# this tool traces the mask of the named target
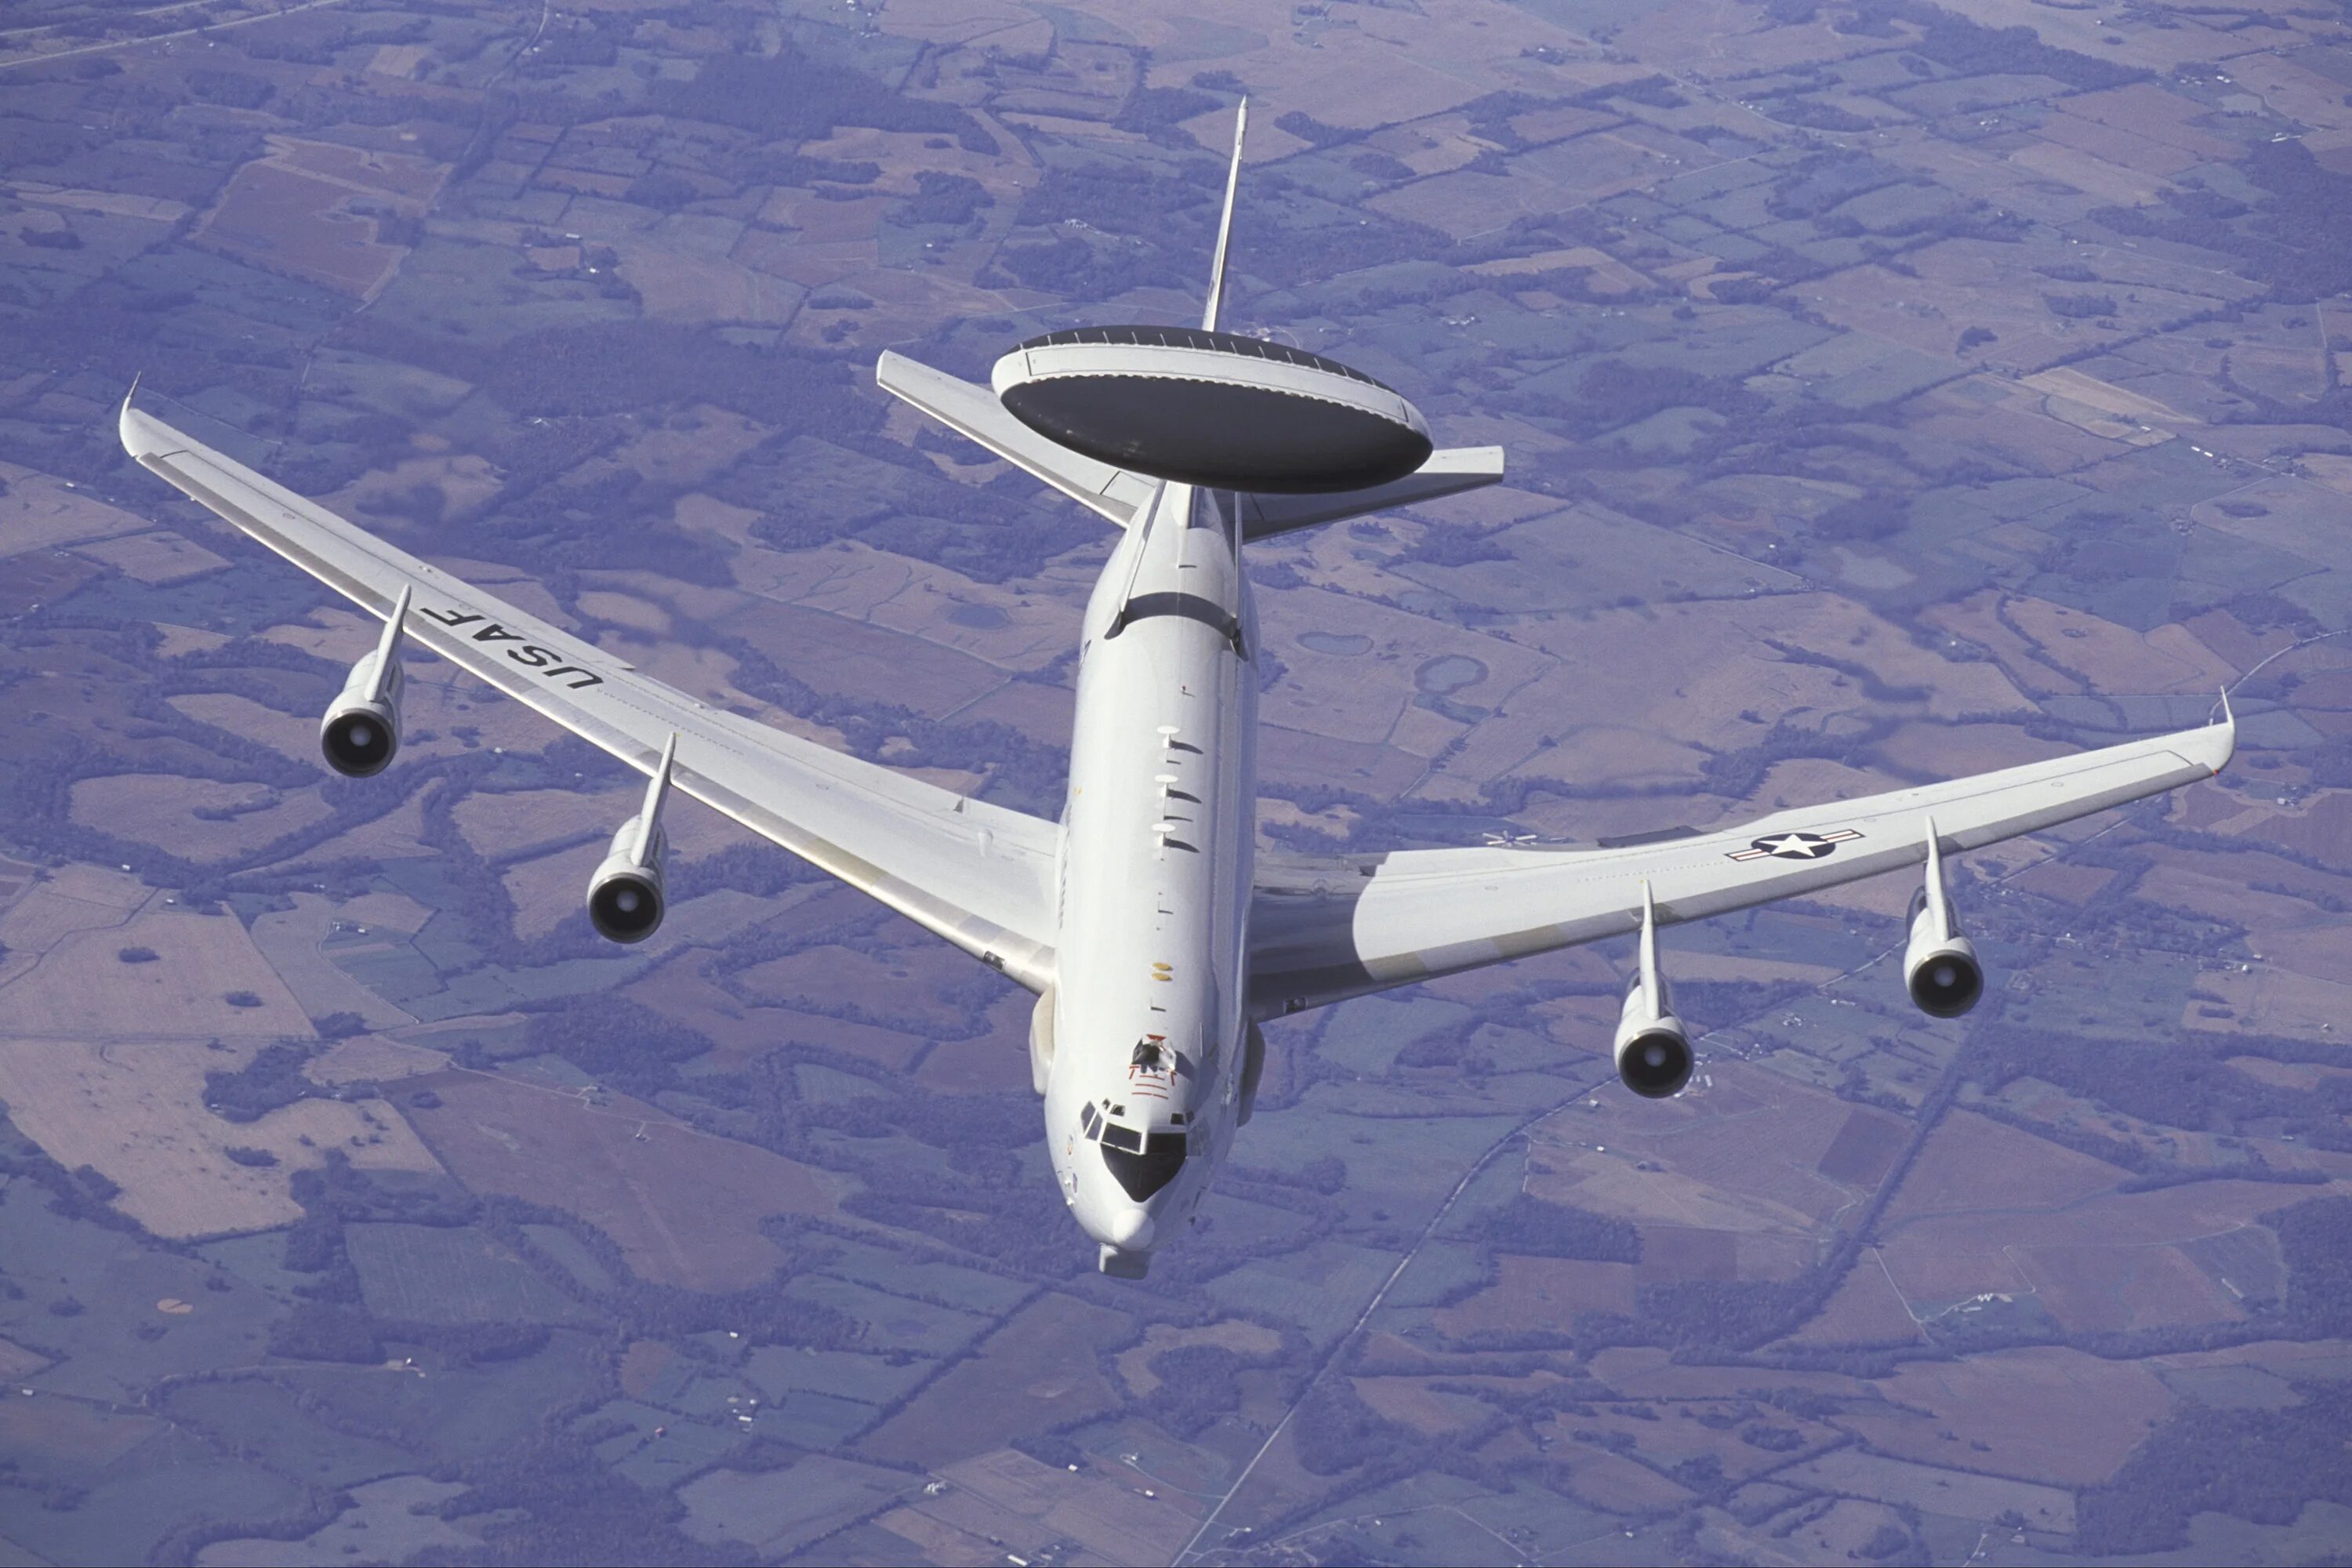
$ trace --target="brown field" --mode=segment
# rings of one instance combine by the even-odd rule
[[[262,913],[256,917],[250,930],[256,946],[301,1006],[313,1018],[345,1010],[358,1014],[371,1028],[383,1029],[415,1021],[410,1015],[354,979],[322,952],[320,945],[337,923],[374,925],[350,905],[334,906],[317,894],[293,894],[294,910]],[[398,902],[417,908],[404,899]]]
[[[2021,1514],[2034,1530],[2061,1533],[2073,1531],[2075,1502],[2070,1492],[2020,1481],[1937,1468],[1848,1449],[1811,1460],[1775,1478],[1790,1485],[1852,1494],[1928,1512],[1989,1520],[2012,1509]]]
[[[1895,1457],[2034,1478],[2064,1486],[2092,1485],[2107,1479],[2168,1411],[2172,1399],[2155,1374],[2140,1364],[2104,1360],[2054,1346],[1975,1355],[1962,1362],[1910,1363],[1878,1385],[1888,1402],[1923,1412],[1933,1419],[1911,1433],[1868,1413],[1848,1412],[1836,1421]],[[1980,1441],[1990,1452],[1969,1447]]]
[[[758,604],[727,618],[721,626],[766,653],[793,676],[823,692],[903,704],[933,717],[946,713],[1003,683],[1003,673],[977,659],[914,637],[795,605],[770,602]]]
[[[1857,1106],[1850,1114],[1817,1165],[1821,1173],[1834,1181],[1866,1191],[1874,1190],[1912,1134],[1912,1125],[1884,1113]]]
[[[12,1466],[21,1462],[19,1457],[68,1461],[95,1471],[129,1452],[164,1427],[155,1416],[100,1408],[81,1401],[57,1398],[0,1400],[0,1452]]]
[[[451,816],[475,849],[490,857],[509,854],[518,848],[598,827],[615,828],[642,804],[642,781],[634,785],[625,781],[593,791],[556,789],[471,794],[455,806]],[[664,829],[676,833],[676,826],[664,813]],[[697,812],[690,815],[698,819],[707,814]]]
[[[1916,1342],[1925,1336],[1874,1255],[1860,1258],[1822,1310],[1789,1339],[1793,1344],[1871,1344]]]
[[[453,1071],[408,1080],[414,1088],[432,1088],[443,1104],[409,1112],[426,1144],[467,1185],[567,1209],[609,1235],[641,1278],[705,1290],[740,1289],[768,1279],[784,1256],[758,1229],[759,1219],[778,1212],[824,1216],[835,1213],[837,1179],[748,1144],[696,1132],[658,1111],[621,1098],[593,1108],[574,1095],[472,1072]]]
[[[971,1039],[941,1042],[926,1056],[917,1072],[915,1080],[929,1088],[950,1093],[1029,1093],[1031,1081],[1026,1043],[1028,1026],[1035,998],[1007,986],[1007,993],[992,1005],[987,1015],[992,1032]]]
[[[1597,1114],[1546,1123],[1536,1134],[1528,1191],[1541,1196],[1636,1220],[1703,1228],[1810,1236],[1854,1202],[1854,1188],[1822,1174],[1821,1166],[1857,1111],[1844,1101],[1767,1069],[1728,1061],[1713,1070],[1714,1087],[1670,1102],[1632,1108],[1605,1098]],[[1637,1160],[1661,1164],[1661,1172],[1635,1171]]]
[[[337,1043],[305,1067],[305,1076],[323,1085],[387,1082],[447,1069],[450,1058],[445,1052],[403,1042],[386,1035],[358,1036]],[[467,1021],[478,1026],[478,1019]]]
[[[68,1169],[89,1163],[123,1188],[116,1205],[158,1235],[179,1237],[269,1228],[300,1216],[288,1188],[291,1172],[321,1164],[329,1150],[339,1150],[361,1168],[430,1172],[438,1167],[404,1123],[386,1107],[313,1100],[299,1101],[247,1124],[230,1123],[203,1110],[205,1073],[240,1068],[254,1052],[250,1042],[212,1051],[200,1040],[100,1045],[81,1038],[14,1036],[0,1039],[0,1095],[16,1124]],[[268,1150],[280,1163],[255,1169],[230,1161],[224,1150],[239,1146]]]
[[[1102,1561],[1116,1563],[1158,1562],[1171,1555],[1192,1531],[1196,1522],[1192,1499],[1144,1499],[1140,1487],[1082,1473],[1076,1476],[1006,1448],[948,1467],[940,1472],[951,1487],[937,1502],[944,1502],[961,1491],[1020,1519],[1030,1521],[1048,1538],[1075,1540]],[[931,1512],[935,1500],[925,1498],[911,1506]]]
[[[198,231],[197,237],[213,247],[262,266],[354,297],[368,298],[388,281],[404,251],[377,243],[377,222],[347,210],[354,191],[347,184],[296,172],[281,164],[260,160],[239,170]]]
[[[70,816],[77,823],[145,843],[202,865],[240,857],[327,817],[332,810],[317,792],[281,794],[267,785],[190,778],[174,774],[130,773],[83,779],[72,784]],[[197,811],[234,811],[226,819],[201,818]]]
[[[1954,1110],[1935,1129],[1886,1212],[1885,1224],[1890,1229],[1916,1217],[1949,1213],[2049,1210],[2113,1189],[2125,1174],[2116,1167],[1965,1110]]]
[[[1076,603],[1060,585],[1010,587],[975,582],[943,567],[884,553],[853,542],[848,548],[805,552],[762,552],[756,580],[739,560],[738,582],[766,597],[915,637],[1006,670],[1036,668],[1065,654],[1076,637]],[[996,616],[965,614],[963,620],[999,620],[999,625],[966,625],[952,617],[964,605]]]
[[[83,544],[79,551],[84,557],[112,567],[138,581],[152,584],[176,584],[227,566],[226,559],[176,533],[164,530]]]
[[[503,481],[498,470],[487,460],[474,454],[427,455],[406,458],[387,467],[373,468],[351,484],[320,499],[341,514],[354,515],[362,521],[397,512],[392,500],[419,486],[430,486],[441,491],[451,511],[461,514],[486,506],[497,497]],[[552,605],[526,603],[527,607],[559,625],[568,625],[571,620]],[[511,598],[512,588],[502,589]],[[510,570],[499,574],[511,578]]]
[[[2020,727],[1997,723],[1944,724],[1925,722],[1902,726],[1879,743],[1876,752],[1891,766],[1948,777],[2018,765],[2068,752],[2064,745],[2033,737]]]
[[[47,880],[35,882],[0,914],[0,944],[5,944],[12,957],[43,954],[71,932],[121,925],[153,896],[152,891],[130,875],[86,865],[69,865],[58,868]]]
[[[2183,1324],[2241,1321],[2245,1315],[2230,1293],[2176,1247],[2139,1245],[2102,1247],[2074,1242],[2056,1247],[2019,1247],[2011,1253],[2033,1282],[2043,1304],[2070,1333],[2125,1331]]]
[[[1622,1513],[1678,1507],[1691,1500],[1691,1492],[1631,1458],[1578,1444],[1554,1445],[1549,1455],[1570,1468],[1569,1490],[1579,1499],[1604,1510]]]
[[[2063,1169],[2053,1169],[2050,1196],[1988,1196],[1964,1212],[1885,1221],[1890,1238],[1882,1251],[1888,1269],[1909,1300],[1938,1307],[1986,1291],[2036,1294],[2070,1329],[2228,1321],[2243,1316],[2231,1296],[2179,1250],[2181,1245],[2245,1226],[2282,1203],[2275,1185],[2217,1181],[2134,1194],[2108,1193],[2069,1196]],[[1998,1169],[1989,1153],[1976,1170],[1989,1176]]]
[[[267,746],[292,759],[309,763],[319,756],[318,723],[268,708],[246,697],[218,692],[180,694],[165,699],[173,707],[189,718]]]
[[[614,271],[639,292],[646,317],[692,323],[779,327],[793,321],[808,292],[804,285],[747,263],[760,258],[756,248],[740,260],[684,253],[660,237],[614,236],[612,243],[620,258]],[[584,188],[605,183],[620,185],[622,191],[597,191],[596,195],[621,195],[631,182],[626,177],[551,172],[541,179]]]
[[[927,1386],[908,1405],[859,1442],[861,1450],[884,1461],[909,1462],[934,1468],[1000,1448],[1012,1436],[1118,1406],[1119,1398],[1097,1366],[1097,1353],[1132,1336],[1133,1323],[1122,1314],[1051,1293],[1017,1311],[982,1342],[975,1352]]]
[[[227,1038],[311,1037],[310,1019],[236,920],[228,915],[202,916],[157,903],[121,926],[58,937],[35,966],[0,986],[11,1033],[93,1040],[216,1036]],[[125,946],[144,946],[160,955],[154,963],[123,963],[117,954]],[[248,990],[262,1000],[257,1007],[229,1006],[225,994]]]
[[[1492,1415],[1492,1408],[1471,1395],[1433,1388],[1426,1380],[1409,1377],[1357,1377],[1351,1380],[1357,1393],[1376,1413],[1423,1436],[1433,1436],[1474,1426]]]
[[[2147,634],[2138,634],[2088,614],[2038,599],[2018,598],[2008,602],[2010,619],[2050,658],[2087,677],[2095,689],[2116,692],[2202,691],[2216,689],[2237,677],[2239,671],[2179,626],[2165,626]]]
[[[0,479],[8,485],[8,494],[0,497],[0,554],[10,556],[143,531],[149,526],[144,519],[116,508],[58,478],[14,464],[0,464]]]
[[[1673,1400],[1738,1397],[1743,1389],[1787,1390],[1817,1393],[1842,1398],[1873,1398],[1874,1384],[1833,1373],[1780,1371],[1751,1366],[1678,1363],[1667,1350],[1650,1348],[1614,1348],[1598,1352],[1588,1363],[1591,1373],[1625,1399]]]
[[[1433,1312],[1433,1321],[1444,1334],[1458,1339],[1490,1332],[1525,1331],[1532,1328],[1567,1332],[1579,1314],[1592,1312],[1629,1313],[1633,1310],[1637,1265],[1501,1255],[1496,1258],[1497,1283],[1464,1301]]]
[[[2196,126],[2193,121],[2208,113],[2203,105],[2152,84],[2142,84],[2070,97],[2062,106],[2066,113],[2120,131],[2134,140],[2154,142],[2182,150],[2200,162],[2231,159],[2239,153],[2238,146]]]
[[[2006,401],[1990,406],[1978,402],[1973,394],[1984,388],[1983,382],[1973,380],[1937,389],[1914,401],[1920,414],[1911,427],[1935,437],[1963,442],[2004,458],[2030,471],[2045,475],[2061,474],[2111,455],[2115,447],[2103,438],[2041,412],[2032,400],[2021,396],[2004,384],[1996,393]]]
[[[940,971],[915,955],[902,952],[874,952],[834,945],[807,951],[744,970],[737,978],[748,994],[759,1002],[820,1014],[850,1006],[890,1016],[905,1016],[940,1026],[960,1026],[969,1016],[961,1006],[940,1001],[929,977]]]
[[[1467,169],[1432,175],[1376,196],[1364,205],[1390,216],[1434,227],[1458,239],[1490,232],[1528,216],[1555,211],[1576,201],[1553,183],[1551,170],[1528,167],[1524,156],[1507,175],[1495,175]],[[1618,147],[1596,147],[1598,169],[1587,185],[1597,195],[1649,183],[1648,163]]]
[[[2275,1087],[2306,1092],[2332,1079],[2352,1073],[2352,1067],[2336,1067],[2307,1063],[2286,1063],[2263,1058],[2238,1057],[2228,1058],[2228,1064],[2261,1082]]]

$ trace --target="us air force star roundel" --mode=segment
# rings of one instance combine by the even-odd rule
[[[1822,858],[1832,855],[1839,843],[1858,839],[1864,836],[1856,830],[1840,829],[1825,834],[1799,831],[1790,831],[1756,838],[1748,848],[1730,853],[1727,858],[1735,861],[1745,861],[1769,857],[1787,859],[1808,860]]]

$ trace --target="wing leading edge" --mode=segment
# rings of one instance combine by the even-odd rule
[[[1819,890],[1924,861],[1927,816],[1946,855],[2029,834],[2215,775],[2234,752],[2235,724],[2227,715],[2220,724],[1944,783],[1779,813],[1734,829],[1607,849],[1465,847],[1326,858],[1261,856],[1251,925],[1251,1011],[1262,1018],[1639,929],[1645,885],[1653,890],[1660,924],[1689,921]]]
[[[1049,823],[965,797],[705,704],[635,671],[627,662],[408,554],[131,405],[126,399],[119,422],[123,447],[144,468],[374,616],[387,618],[404,589],[412,597],[404,629],[409,638],[639,770],[651,774],[673,734],[677,738],[674,785],[1037,991],[1051,983],[1055,936],[1052,890],[1059,830]]]

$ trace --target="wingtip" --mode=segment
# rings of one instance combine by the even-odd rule
[[[133,404],[144,370],[135,374],[118,410],[118,435],[123,446],[135,457],[137,453],[133,444],[133,427],[131,422]]]
[[[2225,686],[2220,692],[2220,719],[2209,726],[2204,738],[2204,754],[2200,758],[2217,776],[2233,757],[2237,736],[2237,724],[2228,689]]]

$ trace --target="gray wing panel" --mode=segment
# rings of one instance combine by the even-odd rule
[[[2234,723],[2230,722],[1941,784],[1776,814],[1734,830],[1604,849],[1471,847],[1330,858],[1263,856],[1251,921],[1251,1009],[1263,1017],[1636,930],[1644,883],[1653,889],[1660,922],[1685,921],[1792,897],[1924,862],[1927,818],[1948,854],[2034,832],[2214,775],[2234,749]]]
[[[673,733],[679,739],[673,779],[677,787],[1036,990],[1050,983],[1054,940],[1052,889],[1059,829],[1033,817],[975,801],[700,702],[636,672],[625,661],[379,540],[259,474],[126,405],[120,425],[124,447],[143,467],[373,615],[387,616],[403,586],[414,595],[405,627],[409,638],[648,774]]]

